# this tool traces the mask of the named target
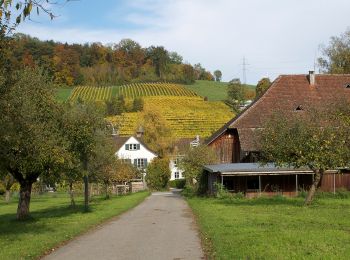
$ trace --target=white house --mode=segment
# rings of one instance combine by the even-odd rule
[[[150,162],[156,157],[158,157],[158,155],[147,147],[142,141],[139,137],[134,136],[126,137],[119,137],[115,137],[117,145],[117,150],[116,154],[118,158],[129,162],[141,170],[145,169]]]
[[[171,172],[171,176],[170,180],[181,179],[185,178],[184,177],[183,170],[179,167],[179,163],[183,157],[185,152],[191,147],[197,147],[200,143],[200,139],[198,135],[197,135],[195,139],[191,138],[185,138],[179,139],[175,145],[175,151],[173,156],[171,157],[169,165]]]
[[[181,179],[185,178],[184,177],[183,174],[183,170],[180,169],[178,164],[182,157],[181,155],[176,155],[178,156],[173,156],[170,160],[169,166],[171,171],[171,176],[170,180]]]

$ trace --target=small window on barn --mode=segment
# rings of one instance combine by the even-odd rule
[[[295,110],[296,111],[303,111],[304,109],[302,105],[298,105]]]

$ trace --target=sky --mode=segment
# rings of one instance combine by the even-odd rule
[[[228,81],[234,78],[240,78],[243,83],[244,79],[243,67],[245,67],[246,83],[255,84],[263,77],[268,77],[273,81],[279,74],[306,74],[310,70],[314,70],[316,58],[322,56],[322,45],[327,46],[331,36],[339,36],[349,28],[350,22],[348,15],[350,8],[350,1],[345,0],[208,0],[74,0],[65,4],[49,6],[57,17],[51,21],[47,16],[33,14],[30,21],[24,22],[17,28],[17,32],[25,33],[43,40],[51,40],[72,43],[100,42],[104,44],[118,43],[121,39],[130,38],[147,47],[152,45],[163,46],[170,51],[175,51],[181,55],[185,61],[192,64],[201,63],[203,67],[212,72],[217,69],[222,71],[224,81]],[[247,66],[243,66],[243,59]]]

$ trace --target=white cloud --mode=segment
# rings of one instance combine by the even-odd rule
[[[20,27],[20,31],[44,39],[53,39],[64,42],[100,42],[104,43],[117,42],[123,38],[132,38],[144,46],[155,45],[163,45],[169,50],[179,52],[190,64],[201,62],[203,66],[210,70],[221,69],[225,80],[229,80],[234,77],[242,77],[242,57],[246,57],[248,64],[247,79],[248,83],[255,83],[262,77],[268,75],[273,79],[280,74],[304,73],[313,68],[313,61],[319,44],[328,42],[330,36],[342,33],[348,26],[348,11],[350,7],[350,2],[343,0],[326,1],[318,0],[303,1],[299,0],[278,1],[272,0],[252,0],[242,1],[220,0],[213,1],[207,0],[180,0],[176,1],[142,0],[129,3],[130,12],[120,18],[134,25],[143,25],[138,29],[123,30],[93,29],[77,27],[66,27],[54,28],[46,24],[35,24],[25,23]]]

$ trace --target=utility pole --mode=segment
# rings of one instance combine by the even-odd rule
[[[243,56],[243,63],[240,65],[242,65],[243,79],[243,84],[246,85],[246,72],[247,70],[246,66],[250,65],[247,63],[246,62],[245,56]]]

